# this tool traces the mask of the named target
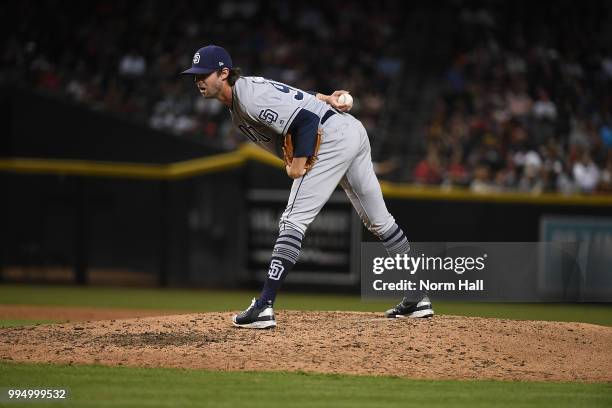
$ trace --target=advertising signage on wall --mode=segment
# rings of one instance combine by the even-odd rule
[[[540,286],[547,289],[549,295],[554,295],[564,300],[577,301],[610,301],[612,297],[612,217],[554,216],[542,216],[540,223],[540,241],[554,243],[563,245],[565,258],[575,260],[571,262],[564,262],[561,258],[552,256],[549,252],[542,255],[542,266],[540,270]]]
[[[361,237],[361,223],[357,215],[343,192],[335,192],[309,227],[304,239],[298,263],[287,279],[289,283],[353,285],[359,283],[359,249]],[[287,202],[288,190],[275,190],[251,189],[247,195],[248,220],[248,268],[254,278],[262,281],[268,271],[271,255],[278,233],[278,222]]]

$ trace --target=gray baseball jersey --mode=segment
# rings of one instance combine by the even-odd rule
[[[335,113],[320,126],[323,133],[317,161],[312,169],[304,176],[294,180],[288,202],[279,224],[280,230],[293,229],[305,234],[307,228],[340,183],[367,228],[377,236],[382,236],[394,226],[395,220],[388,211],[383,199],[381,189],[373,169],[370,145],[366,130],[360,122],[348,113]],[[330,110],[330,106],[307,92],[276,82],[259,77],[242,77],[234,84],[231,113],[233,122],[249,139],[277,156],[282,158],[282,139],[300,109],[306,109],[321,118]]]
[[[278,82],[268,80],[261,77],[240,77],[233,87],[233,99],[231,111],[233,122],[243,134],[255,143],[274,154],[282,158],[281,146],[283,138],[300,109],[308,110],[321,118],[329,109],[328,105],[311,94]]]

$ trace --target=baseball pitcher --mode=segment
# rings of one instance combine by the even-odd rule
[[[386,207],[379,184],[373,169],[369,139],[362,123],[348,113],[352,105],[339,103],[339,97],[347,91],[336,91],[330,95],[303,91],[282,83],[259,77],[242,77],[239,68],[235,68],[227,51],[219,46],[209,45],[198,50],[194,55],[192,67],[182,73],[194,75],[195,83],[202,96],[218,100],[229,108],[233,124],[254,143],[285,160],[287,176],[294,180],[286,207],[279,221],[279,233],[271,257],[269,271],[260,297],[253,300],[247,309],[233,317],[233,325],[248,328],[271,328],[276,326],[273,304],[281,284],[298,260],[303,239],[308,227],[331,196],[336,187],[340,184],[366,227],[381,240],[390,256],[407,253],[410,248],[407,238]],[[385,317],[431,317],[434,313],[429,299],[424,292],[416,303],[405,298],[395,307],[385,312]]]

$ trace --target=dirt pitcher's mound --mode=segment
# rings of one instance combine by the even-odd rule
[[[173,315],[177,312],[159,310],[141,309],[118,309],[114,308],[110,309],[87,307],[36,306],[35,305],[0,305],[0,318],[7,319],[33,319],[37,320],[42,319],[48,320],[63,321],[102,320],[168,315]]]
[[[612,328],[582,323],[501,320],[469,317],[439,316],[426,320],[402,319],[389,320],[372,313],[282,311],[277,315],[279,327],[272,330],[253,330],[233,328],[230,323],[231,313],[210,313],[24,327],[0,329],[0,358],[5,360],[65,363],[96,363],[110,365],[155,366],[233,370],[298,370],[329,373],[378,374],[424,378],[477,379],[612,381]]]

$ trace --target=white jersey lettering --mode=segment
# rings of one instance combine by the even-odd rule
[[[327,104],[308,93],[285,84],[260,77],[241,77],[236,82],[233,88],[233,97],[231,111],[232,121],[241,132],[253,142],[279,157],[282,157],[281,147],[283,138],[300,109],[305,109],[315,114],[321,118],[329,108]]]

